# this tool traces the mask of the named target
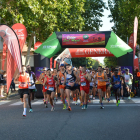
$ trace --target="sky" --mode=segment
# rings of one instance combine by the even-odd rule
[[[112,14],[110,12],[110,10],[104,10],[104,14],[103,12],[104,16],[100,19],[104,22],[102,22],[103,26],[99,28],[101,29],[98,31],[110,31],[111,29],[112,26],[113,28],[114,23],[110,23],[111,18],[108,18],[108,15]],[[105,57],[92,57],[93,59],[97,59],[101,62],[100,63],[104,64],[104,60],[103,62],[104,58]],[[102,1],[106,2],[107,5],[107,1],[109,0],[104,0]]]

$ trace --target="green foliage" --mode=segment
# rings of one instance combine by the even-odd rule
[[[89,57],[85,58],[72,58],[72,62],[73,66],[79,67],[80,66],[84,65],[88,68],[98,69],[96,68],[100,65],[99,61],[93,59]]]
[[[104,61],[105,66],[107,66],[111,68],[111,66],[116,67],[117,65],[117,58],[115,57],[106,57],[105,56]]]
[[[1,0],[0,13],[0,15],[2,19],[2,23],[7,24],[11,26],[16,23],[20,23],[24,24],[27,29],[28,35],[28,40],[32,32],[35,32],[38,41],[44,42],[52,32],[57,31],[73,31],[98,30],[101,25],[102,20],[101,22],[100,18],[104,15],[102,14],[104,7],[105,9],[105,3],[101,0],[48,0]]]
[[[111,12],[111,14],[112,15],[108,16],[112,18],[111,22],[114,22],[114,27],[112,28],[115,33],[122,38],[125,42],[127,41],[127,37],[131,37],[130,36],[133,32],[134,24],[134,20],[135,16],[137,16],[139,21],[139,23],[140,23],[139,14],[140,16],[140,0],[108,0],[109,8]],[[140,44],[140,32],[138,32],[138,38],[137,43]],[[138,28],[140,29],[140,24]]]

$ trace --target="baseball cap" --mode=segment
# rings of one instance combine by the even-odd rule
[[[60,67],[64,67],[64,64],[61,64]]]

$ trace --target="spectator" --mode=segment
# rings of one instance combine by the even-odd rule
[[[11,92],[13,92],[13,88],[15,92],[16,91],[15,88],[14,78],[13,78],[10,86]]]

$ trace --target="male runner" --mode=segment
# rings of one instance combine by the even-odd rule
[[[42,90],[44,98],[43,100],[45,105],[46,103],[45,98],[46,100],[45,92],[47,91],[47,87],[45,87],[43,86],[45,75],[46,77],[46,67],[44,67],[43,70],[44,71],[40,74],[38,82],[39,81],[42,85]]]
[[[97,90],[96,85],[97,87],[97,80],[95,85],[93,81],[93,100],[95,100],[96,90]],[[92,70],[92,77],[95,81],[96,71],[95,70]]]
[[[63,85],[65,85],[66,82],[66,91],[65,89],[68,101],[68,108],[66,108],[70,111],[71,111],[70,102],[70,93],[75,90],[75,86],[74,88],[75,82],[78,78],[76,74],[76,72],[72,71],[72,66],[69,64],[66,65],[67,69],[67,70],[65,74],[65,81]]]
[[[58,84],[59,83],[55,82],[55,89],[56,87],[55,94],[55,99],[54,97],[55,101],[55,103],[58,99],[58,94],[57,96],[58,92]],[[58,79],[57,75],[58,77],[57,70],[55,67],[53,70],[53,76],[57,77]]]
[[[108,81],[106,83],[106,89],[107,89],[106,93],[106,97],[109,103],[110,99],[111,87],[111,71],[110,73],[109,68],[110,67],[106,66],[106,73]]]
[[[22,68],[22,72],[16,76],[15,80],[14,78],[14,83],[17,84],[19,84],[19,90],[18,91],[20,96],[21,102],[25,103],[23,105],[24,108],[23,115],[25,118],[26,116],[27,104],[26,100],[28,99],[29,92],[28,88],[30,84],[30,78],[28,73],[26,73],[26,68],[23,64]]]
[[[86,68],[84,65],[82,68],[82,71],[79,76],[80,78],[80,84],[81,82],[80,87],[81,95],[83,104],[82,109],[87,109],[87,103],[89,102],[87,102],[90,86],[91,78],[90,74],[86,72]]]
[[[102,66],[98,66],[98,71],[96,75],[94,83],[97,79],[98,83],[98,87],[97,85],[98,93],[99,96],[101,107],[99,108],[104,109],[104,107],[102,101],[102,97],[104,97],[105,96],[106,88],[107,75],[103,72],[105,71],[102,71]],[[102,94],[103,92],[103,96]]]
[[[128,94],[128,99],[131,99],[130,95],[132,88],[132,82],[133,76],[130,72],[129,74],[129,69],[126,69],[125,71],[124,78],[126,87]]]
[[[118,75],[118,71],[116,68],[114,71],[114,74],[111,79],[111,82],[113,86],[113,88],[115,95],[116,101],[116,105],[119,106],[120,102],[120,97],[119,99],[120,95],[121,83],[120,76]]]
[[[36,90],[35,84],[36,78],[35,74],[31,71],[31,68],[28,64],[27,69],[27,73],[29,74],[30,78],[30,82],[31,86],[29,86],[29,90],[28,103],[30,108],[29,112],[33,112],[31,105],[31,100],[34,100],[35,88]]]
[[[66,109],[66,107],[64,95],[65,89],[65,85],[63,85],[65,80],[65,71],[66,73],[64,66],[64,64],[61,64],[60,67],[60,71],[58,72],[59,86],[61,97],[61,99],[63,103],[63,109]]]
[[[50,68],[49,70],[48,68],[47,73],[49,75],[46,76],[44,80],[44,84],[42,85],[47,86],[47,99],[49,99],[51,106],[52,106],[51,111],[54,111],[55,110],[53,102],[55,94],[55,88],[56,90],[55,85],[56,80],[57,82],[57,77],[52,75],[51,72]]]

